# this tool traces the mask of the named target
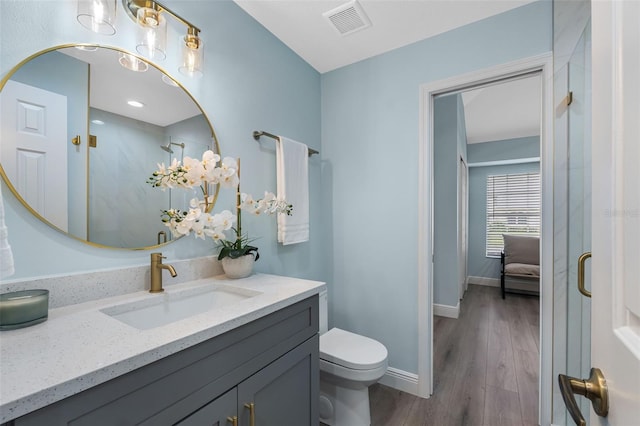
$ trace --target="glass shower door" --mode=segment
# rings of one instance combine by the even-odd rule
[[[591,248],[591,54],[591,27],[589,21],[569,60],[568,69],[569,90],[573,97],[568,108],[568,195],[567,199],[568,205],[567,213],[568,235],[567,247],[568,251],[567,318],[567,375],[574,377],[588,377],[591,364],[591,299],[578,292],[578,260],[582,254],[590,252]],[[586,289],[590,290],[590,260],[584,263],[584,279]],[[585,398],[578,398],[578,403],[583,413],[589,413],[590,402]]]

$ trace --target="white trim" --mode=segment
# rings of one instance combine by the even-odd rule
[[[507,290],[526,291],[532,294],[539,293],[539,286],[537,282],[533,280],[527,279],[519,279],[512,277],[507,277]],[[500,287],[501,283],[500,279],[483,277],[475,277],[469,276],[469,284],[473,284],[482,286],[495,287]],[[537,287],[532,290],[532,286]]]
[[[500,279],[495,278],[481,277],[473,276],[469,276],[468,279],[468,283],[471,284],[486,286],[495,287],[500,287],[501,283]]]
[[[418,375],[401,370],[392,367],[388,367],[387,371],[383,377],[379,381],[380,384],[391,387],[395,389],[415,395],[418,395]]]
[[[469,163],[467,167],[478,167],[497,166],[519,164],[534,163],[540,161],[540,157],[531,157],[529,158],[523,158],[506,160],[502,160],[479,162]]]
[[[433,303],[433,315],[438,316],[456,319],[459,317],[460,307],[460,301],[455,306],[438,304]]]
[[[542,185],[541,280],[541,347],[539,392],[540,424],[550,424],[552,416],[551,397],[553,392],[552,361],[553,289],[553,71],[552,52],[422,85],[419,90],[419,118],[418,247],[418,387],[418,396],[429,397],[433,390],[433,282],[432,278],[433,246],[433,155],[433,96],[531,72],[540,71],[542,79],[541,132],[540,138]]]

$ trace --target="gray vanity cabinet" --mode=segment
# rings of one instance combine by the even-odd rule
[[[312,345],[317,348],[319,340],[317,336],[261,370],[243,382],[238,386],[238,407],[240,420],[239,425],[248,426],[253,424],[257,426],[266,425],[281,426],[292,425],[317,425],[319,419],[316,407],[319,396],[314,394],[309,386],[309,382],[314,383],[318,382],[319,372],[317,361],[311,354]],[[254,422],[250,422],[253,414]]]
[[[314,367],[313,347],[317,348],[318,337],[311,339],[259,371],[232,389],[179,422],[175,426],[233,425],[233,418],[236,417],[239,425],[245,426],[256,425],[292,426],[317,424],[318,417],[312,399],[316,396],[309,384],[317,382],[318,369]]]
[[[215,426],[233,425],[234,417],[237,422],[237,388],[234,388],[203,407],[183,420],[176,424],[176,426],[200,426],[204,425]]]
[[[239,426],[301,426],[318,424],[319,377],[318,352],[318,296],[315,295],[218,336],[38,410],[14,420],[16,426],[47,425],[101,426],[140,425],[158,426],[169,425],[191,426],[218,425],[231,426],[233,417],[237,416]],[[251,411],[255,417],[251,423]]]

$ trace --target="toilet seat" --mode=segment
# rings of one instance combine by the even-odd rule
[[[386,369],[388,353],[386,347],[376,340],[337,328],[333,328],[320,336],[319,353],[319,358],[335,365],[354,370],[377,370],[381,368]]]

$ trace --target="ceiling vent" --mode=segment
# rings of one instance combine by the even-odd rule
[[[323,15],[341,35],[347,35],[368,27],[371,26],[371,22],[358,2],[355,0],[344,4],[323,14]]]

